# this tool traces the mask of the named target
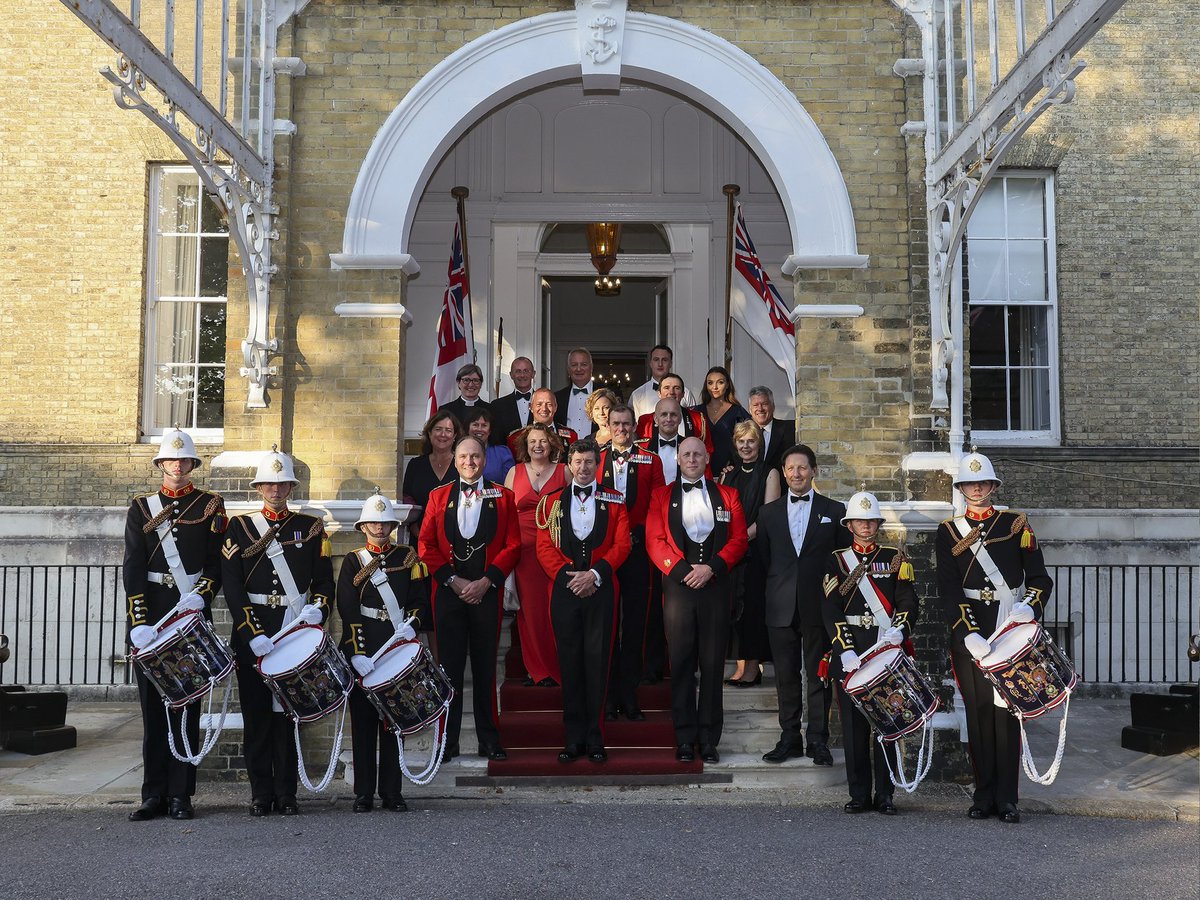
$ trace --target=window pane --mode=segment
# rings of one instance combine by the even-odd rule
[[[225,360],[226,320],[226,309],[224,304],[216,303],[204,303],[201,307],[199,354],[199,362],[224,365]]]
[[[175,237],[159,237],[159,245],[156,260],[156,276],[155,293],[157,297],[190,297],[196,295],[197,239],[191,236]]]
[[[192,427],[190,410],[193,391],[193,369],[189,367],[175,367],[167,365],[160,365],[155,369],[154,384],[154,421],[162,428],[171,426]]]
[[[973,430],[1008,430],[1007,407],[1006,370],[976,369],[972,366],[971,373],[972,422]]]
[[[1048,308],[1042,307],[1012,306],[1009,310],[1009,365],[1049,367]]]
[[[1012,382],[1011,405],[1013,428],[1028,431],[1049,430],[1051,426],[1050,413],[1050,384],[1049,371],[1045,369],[1018,369],[1012,371]]]
[[[153,348],[153,360],[156,365],[187,363],[195,363],[197,303],[184,301],[182,302],[166,302],[158,304],[155,310],[155,338]]]
[[[1007,300],[1005,281],[1005,243],[998,241],[971,241],[968,250],[968,293],[971,300]]]
[[[157,212],[157,232],[174,232],[195,233],[197,228],[199,205],[199,187],[198,176],[191,172],[162,172],[159,193],[159,208]]]
[[[204,192],[202,196],[201,207],[201,230],[205,233],[228,233],[227,221],[216,203],[208,193]]]
[[[1016,301],[1043,301],[1047,298],[1045,248],[1044,240],[1019,240],[1009,242],[1009,299]]]
[[[971,306],[970,311],[970,331],[969,336],[970,358],[972,367],[979,366],[1002,366],[1005,362],[1005,306]]]
[[[970,238],[985,237],[996,237],[1001,238],[1005,236],[1005,226],[1003,188],[1003,179],[997,179],[986,187],[969,221],[969,234]]]
[[[1044,205],[1043,201],[1044,183],[1041,179],[1019,178],[1007,178],[1008,234],[1009,238],[1022,237],[1045,237]]]
[[[223,367],[205,367],[200,369],[199,382],[196,401],[196,426],[202,428],[219,428],[223,426],[224,372]]]
[[[228,263],[229,241],[224,237],[200,238],[202,268],[200,275],[199,296],[225,296],[227,291],[228,277]]]

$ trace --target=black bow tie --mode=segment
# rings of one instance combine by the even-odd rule
[[[652,387],[653,391],[657,392],[660,388],[660,382],[653,382],[652,380]]]
[[[798,496],[793,494],[789,494],[789,498],[791,503],[802,502],[807,502],[810,500],[810,496],[807,494]]]
[[[659,447],[670,447],[674,448],[677,446],[678,438],[668,439],[659,438]]]
[[[586,387],[572,387],[572,395],[579,394],[588,394],[589,392]]]
[[[577,486],[579,485],[573,487],[573,494],[580,500],[586,500],[592,493],[592,486]]]
[[[478,486],[478,482],[474,483],[470,483],[462,482],[460,486],[461,491],[466,494],[470,494],[477,493],[479,489]]]
[[[516,391],[515,394],[518,399],[522,399],[526,401],[531,401],[531,392],[522,392]]]
[[[619,451],[613,450],[612,455],[613,459],[620,463],[624,464],[628,459],[630,455],[630,451]]]
[[[682,482],[682,488],[685,493],[694,489],[699,488],[703,486],[703,481],[699,481],[691,483]]]

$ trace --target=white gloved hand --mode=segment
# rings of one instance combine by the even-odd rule
[[[129,635],[131,644],[138,650],[143,649],[151,644],[156,638],[158,634],[157,630],[153,626],[145,625],[139,625],[132,628]]]
[[[904,637],[904,633],[902,629],[894,627],[890,627],[882,634],[881,638],[884,643],[894,646],[898,646],[903,643]]]
[[[987,640],[977,633],[969,633],[964,640],[964,644],[966,648],[976,660],[981,660],[990,654],[992,648]]]
[[[297,618],[306,624],[313,625],[318,625],[322,623],[323,615],[320,608],[313,604],[306,604],[301,610]]]
[[[375,666],[371,658],[364,655],[353,655],[350,660],[352,666],[359,675],[364,677],[374,670]]]
[[[853,650],[846,650],[840,654],[839,659],[844,672],[848,674],[851,673],[860,667],[861,661],[857,653]]]
[[[417,635],[411,624],[412,618],[403,621],[396,629],[394,635],[394,639],[413,641]]]
[[[268,654],[274,649],[274,645],[271,639],[265,635],[258,635],[251,640],[249,645],[251,652],[260,658]]]
[[[204,610],[205,606],[205,602],[203,598],[200,594],[193,591],[183,595],[177,605],[177,609],[181,612],[199,612]]]
[[[1018,601],[1013,604],[1009,618],[1015,622],[1025,623],[1034,621],[1036,615],[1032,606],[1023,601]]]

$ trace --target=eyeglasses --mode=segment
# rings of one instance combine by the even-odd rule
[[[459,379],[458,378],[459,383],[466,384],[482,384],[482,379],[477,377],[464,377]]]

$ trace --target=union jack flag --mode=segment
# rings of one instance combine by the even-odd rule
[[[735,245],[731,299],[731,315],[789,377],[794,384],[796,351],[795,328],[789,310],[764,270],[746,226],[741,204],[737,203],[736,211]]]
[[[448,282],[437,327],[437,344],[429,391],[429,406],[427,416],[432,416],[442,404],[454,399],[458,394],[455,376],[462,366],[475,361],[475,354],[468,275],[458,222],[454,226],[451,252],[448,267]]]

